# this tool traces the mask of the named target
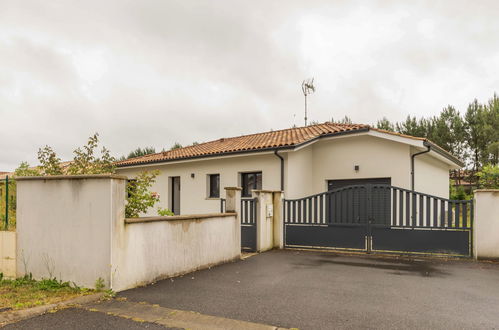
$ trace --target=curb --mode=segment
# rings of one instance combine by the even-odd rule
[[[23,310],[8,311],[0,313],[0,327],[1,327],[9,323],[17,322],[26,319],[44,314],[51,310],[56,309],[64,308],[77,305],[81,305],[85,304],[92,303],[101,299],[107,293],[103,292],[94,294],[82,296],[78,297],[68,300],[52,304],[40,306],[35,307]]]

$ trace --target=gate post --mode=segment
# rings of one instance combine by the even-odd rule
[[[273,226],[274,224],[273,233],[273,248],[284,249],[284,222],[283,205],[284,193],[281,191],[273,191]]]
[[[234,234],[239,242],[238,245],[241,246],[241,194],[242,188],[238,187],[225,187],[226,197],[226,206],[225,213],[234,212],[236,213],[236,229]]]
[[[273,203],[273,191],[263,190],[252,190],[252,197],[256,198],[257,202],[256,221],[257,225],[256,228],[257,232],[256,243],[257,241],[256,248],[257,252],[263,252],[272,249],[274,245],[274,240],[273,236],[274,230],[274,213],[275,211]]]
[[[473,254],[476,259],[488,259],[499,260],[499,189],[480,189],[474,191],[474,216],[472,226],[473,236]]]
[[[226,202],[225,211],[226,213],[235,212],[237,213],[237,218],[240,223],[241,201],[241,192],[242,188],[238,187],[225,187],[226,195]]]

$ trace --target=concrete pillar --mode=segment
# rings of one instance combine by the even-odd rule
[[[284,193],[281,191],[274,191],[273,194],[273,247],[279,249],[284,249],[284,225],[283,220],[284,222],[283,205]]]
[[[237,213],[236,220],[237,224],[236,226],[237,238],[239,242],[237,246],[241,246],[241,194],[242,188],[238,187],[225,187],[226,195],[226,213],[233,212]]]
[[[474,218],[473,239],[474,245],[473,247],[475,259],[499,259],[499,189],[480,189],[474,191]]]
[[[274,240],[273,236],[274,230],[274,216],[273,195],[273,191],[265,190],[252,190],[252,197],[257,199],[257,213],[256,211],[257,219],[257,252],[263,252],[272,249],[274,245]]]
[[[226,195],[226,211],[227,213],[234,212],[238,213],[238,216],[240,214],[241,204],[241,194],[242,188],[238,187],[225,187]]]

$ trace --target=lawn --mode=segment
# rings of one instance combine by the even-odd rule
[[[45,279],[38,281],[34,280],[29,276],[12,280],[4,279],[0,272],[0,311],[14,309],[22,309],[42,305],[55,303],[80,296],[94,293],[95,290],[80,288],[67,282],[62,282],[55,279]]]

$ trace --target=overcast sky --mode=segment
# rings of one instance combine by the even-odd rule
[[[499,1],[254,1],[145,0],[125,1],[43,1],[0,0],[0,170],[12,170],[23,160],[35,165],[37,149],[46,144],[51,145],[64,160],[71,159],[73,149],[84,144],[92,133],[99,132],[103,143],[118,157],[137,147],[154,146],[159,151],[178,142],[185,144],[303,124],[303,98],[300,85],[304,78],[315,77],[317,92],[310,97],[310,119],[322,122],[347,115],[355,122],[371,124],[383,116],[395,121],[404,119],[408,115],[427,116],[436,114],[449,103],[463,111],[474,97],[485,102],[499,87]]]

